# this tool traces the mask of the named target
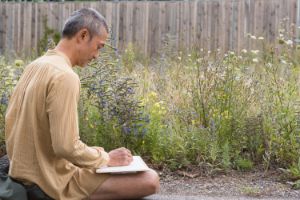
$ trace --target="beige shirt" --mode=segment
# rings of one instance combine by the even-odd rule
[[[62,53],[54,50],[50,50],[43,56],[34,61],[25,68],[24,72],[15,88],[10,100],[6,116],[5,133],[8,156],[11,162],[9,174],[14,178],[35,183],[41,187],[48,195],[55,199],[76,199],[76,197],[71,198],[73,190],[82,190],[84,195],[88,195],[95,190],[98,185],[97,180],[91,180],[90,184],[96,184],[89,189],[81,188],[80,181],[89,181],[87,180],[81,180],[83,169],[93,169],[88,172],[94,173],[94,169],[108,163],[108,154],[103,151],[95,151],[96,147],[89,147],[81,141],[79,136],[78,115],[77,108],[80,90],[80,81],[78,76],[73,70],[69,59]],[[74,187],[72,181],[78,185],[79,189]]]

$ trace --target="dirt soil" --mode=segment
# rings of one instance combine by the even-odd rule
[[[160,194],[165,195],[173,195],[202,196],[200,195],[216,197],[217,196],[227,197],[238,196],[266,198],[300,199],[300,190],[296,190],[292,189],[291,181],[283,180],[282,175],[279,171],[271,170],[265,173],[261,171],[249,172],[243,172],[233,171],[213,176],[202,175],[198,173],[189,173],[182,171],[171,172],[159,171],[161,179],[161,190]]]

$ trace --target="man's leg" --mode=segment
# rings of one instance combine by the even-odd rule
[[[125,199],[136,199],[144,197],[158,192],[159,188],[159,178],[157,174],[154,170],[147,171],[134,174],[114,175],[109,178],[91,195],[90,200],[110,200],[114,199],[115,200],[120,199],[124,200]]]

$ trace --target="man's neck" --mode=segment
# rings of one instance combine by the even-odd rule
[[[75,57],[76,57],[74,52],[72,48],[69,48],[75,45],[71,43],[73,42],[72,41],[67,39],[61,39],[55,48],[55,50],[56,50],[63,53],[64,54],[68,57],[72,65],[72,67],[76,65]]]

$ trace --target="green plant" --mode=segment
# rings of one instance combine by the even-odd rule
[[[24,61],[18,59],[13,62],[15,63],[10,63],[7,61],[2,57],[0,57],[0,145],[5,142],[4,141],[5,121],[5,115],[11,93],[19,78],[23,70],[24,65]]]
[[[253,186],[249,186],[241,188],[241,192],[245,195],[248,196],[257,197],[261,195],[262,191],[261,192],[260,188]]]
[[[240,158],[236,160],[235,163],[238,170],[244,171],[248,171],[252,169],[253,167],[253,162],[251,160],[243,158]]]
[[[54,48],[55,46],[59,41],[61,37],[60,33],[57,31],[48,27],[47,22],[47,17],[44,17],[43,19],[44,33],[42,37],[38,43],[38,45],[37,49],[38,55],[41,55],[50,48]]]

